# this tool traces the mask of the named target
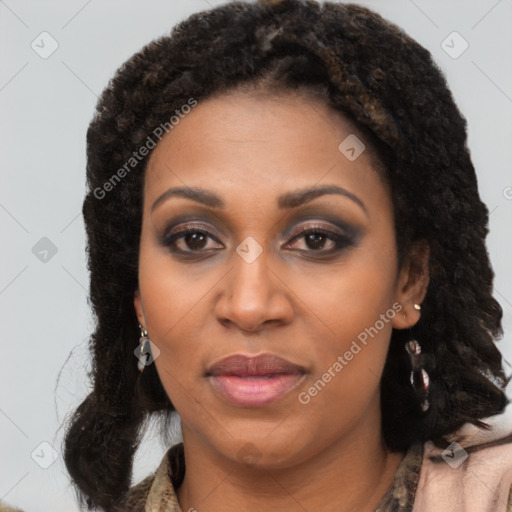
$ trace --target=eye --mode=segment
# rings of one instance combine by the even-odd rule
[[[173,252],[181,253],[202,252],[207,252],[212,249],[216,250],[219,247],[208,247],[208,241],[209,239],[219,243],[213,235],[206,230],[198,227],[189,226],[179,231],[164,235],[161,241],[161,244],[167,247]]]
[[[225,247],[220,241],[205,228],[198,226],[187,225],[176,231],[168,233],[166,231],[160,240],[161,245],[168,248],[170,252],[180,255],[204,255],[221,249]],[[293,235],[287,247],[307,253],[318,253],[322,255],[329,255],[349,246],[355,245],[355,241],[352,235],[348,234],[335,232],[320,226],[312,226]]]
[[[334,232],[318,226],[315,226],[302,231],[292,238],[292,242],[297,241],[304,240],[305,249],[298,249],[305,252],[312,252],[331,253],[351,245],[354,245],[354,241],[351,236]],[[297,248],[298,243],[294,242],[291,246]]]

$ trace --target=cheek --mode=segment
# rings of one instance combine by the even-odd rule
[[[324,404],[341,399],[351,406],[354,415],[363,408],[378,390],[380,378],[386,358],[392,330],[392,320],[402,307],[395,302],[396,256],[393,243],[393,236],[384,235],[365,247],[360,247],[354,257],[349,259],[331,274],[315,281],[315,287],[303,277],[300,293],[307,294],[307,304],[311,311],[318,312],[318,320],[315,324],[323,333],[314,351],[317,363],[308,387],[306,400],[311,397],[311,403]],[[308,336],[313,336],[314,326]]]
[[[156,344],[160,351],[160,355],[155,362],[166,391],[170,392],[167,385],[175,378],[184,385],[192,376],[190,361],[198,359],[193,357],[197,352],[197,345],[193,342],[198,338],[193,334],[202,330],[200,322],[204,315],[197,314],[214,283],[207,275],[201,280],[193,279],[190,273],[183,270],[183,266],[173,261],[164,249],[149,247],[142,242],[139,264],[139,287],[144,306],[145,317],[151,341]]]
[[[365,242],[351,253],[344,261],[325,272],[316,274],[313,280],[305,274],[295,276],[294,291],[298,296],[303,297],[309,308],[318,319],[318,325],[327,336],[332,348],[343,349],[345,345],[363,333],[376,324],[384,339],[389,338],[391,331],[391,321],[395,313],[393,308],[396,292],[395,288],[396,274],[396,256],[393,244],[393,237],[387,235]],[[387,313],[383,324],[380,320],[382,315]]]

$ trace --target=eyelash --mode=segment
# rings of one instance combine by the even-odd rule
[[[313,226],[300,231],[293,235],[291,241],[300,240],[311,234],[319,234],[324,235],[327,239],[332,241],[335,244],[333,248],[325,250],[326,249],[317,249],[319,250],[312,249],[300,250],[305,252],[320,253],[326,255],[336,252],[346,247],[354,244],[354,242],[350,236],[340,234],[318,226]]]
[[[345,234],[341,234],[331,231],[319,226],[312,226],[293,234],[290,241],[300,240],[311,234],[322,234],[336,245],[332,248],[327,250],[321,249],[299,249],[300,252],[307,253],[319,253],[320,256],[330,255],[345,248],[355,245],[355,238],[351,235]],[[163,236],[160,242],[163,246],[168,248],[173,253],[184,255],[198,254],[210,252],[212,250],[196,249],[187,250],[185,251],[172,246],[179,240],[190,234],[201,234],[211,239],[220,244],[220,242],[210,233],[206,229],[196,226],[186,226],[182,230]]]

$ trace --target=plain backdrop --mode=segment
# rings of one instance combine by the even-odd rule
[[[222,3],[212,0],[82,0],[52,1],[0,0],[0,32],[1,178],[0,199],[1,247],[0,302],[2,338],[0,424],[0,499],[23,508],[27,512],[60,512],[78,510],[62,459],[62,423],[69,412],[78,405],[89,389],[87,339],[93,327],[87,301],[88,276],[85,261],[85,240],[81,209],[85,188],[85,135],[99,95],[119,65],[155,37],[168,33],[172,26],[190,14]],[[499,345],[508,360],[512,360],[512,274],[510,267],[512,248],[510,222],[512,218],[512,2],[508,0],[377,0],[358,2],[376,10],[399,25],[429,50],[445,73],[458,105],[469,123],[469,146],[478,175],[481,194],[491,213],[488,246],[496,275],[494,294],[504,309],[505,336]],[[135,463],[135,482],[140,480],[156,467],[165,450],[154,430],[149,430]]]

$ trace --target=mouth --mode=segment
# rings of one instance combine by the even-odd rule
[[[240,354],[236,354],[223,359],[209,368],[205,375],[211,383],[214,390],[230,403],[242,407],[260,407],[277,401],[296,387],[304,380],[306,373],[305,368],[272,354],[265,354],[255,357],[250,357]]]

